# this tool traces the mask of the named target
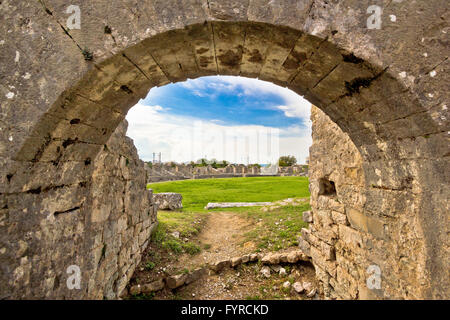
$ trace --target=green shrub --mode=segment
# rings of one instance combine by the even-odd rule
[[[176,240],[172,239],[168,239],[170,240],[163,241],[161,247],[162,245],[162,248],[173,251],[174,253],[178,254],[182,252],[182,246],[180,242]]]
[[[192,255],[198,254],[201,250],[201,248],[197,245],[193,243],[189,242],[188,243],[184,243],[183,246],[184,251],[189,254]]]
[[[150,261],[146,263],[145,268],[147,270],[153,270],[155,266],[155,263]]]

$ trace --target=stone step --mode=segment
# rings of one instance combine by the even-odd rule
[[[234,257],[229,259],[219,260],[204,267],[198,268],[188,273],[168,276],[142,285],[138,284],[130,287],[129,292],[125,291],[122,296],[129,294],[135,295],[143,293],[147,294],[153,292],[159,291],[165,288],[171,289],[175,289],[193,282],[196,281],[206,274],[218,273],[227,268],[234,268],[241,264],[251,263],[259,261],[263,264],[268,265],[277,265],[281,263],[289,263],[294,264],[300,261],[310,262],[310,258],[298,249],[285,252],[273,252],[264,254],[260,253],[247,254],[240,257]]]

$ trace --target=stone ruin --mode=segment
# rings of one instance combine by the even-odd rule
[[[82,23],[80,29],[68,28],[67,0],[28,1],[0,1],[0,49],[2,82],[0,86],[0,298],[116,298],[131,276],[156,220],[150,192],[145,191],[145,170],[141,162],[133,159],[134,148],[114,144],[115,132],[129,109],[153,87],[213,74],[246,76],[272,82],[291,89],[317,106],[336,124],[329,128],[338,137],[337,126],[348,136],[354,147],[332,138],[328,141],[316,126],[310,166],[313,223],[305,235],[304,248],[308,249],[327,298],[449,298],[449,135],[448,8],[444,0],[377,2],[348,0],[248,1],[223,0],[143,1],[82,1],[79,5]],[[75,264],[81,272],[80,289],[67,288],[68,268]],[[382,280],[370,290],[367,283],[374,276]]]
[[[154,203],[157,207],[158,210],[175,210],[182,209],[182,195],[178,193],[168,192],[166,193],[157,193],[153,194],[153,199]]]
[[[215,168],[210,165],[201,167],[196,167],[189,164],[154,163],[151,166],[147,165],[146,167],[149,183],[156,182],[192,179],[221,178],[242,177],[253,177],[262,175],[285,176],[307,176],[308,171],[307,167],[300,165],[295,165],[287,167],[279,167],[276,165],[272,165],[269,169],[273,170],[265,170],[265,168],[260,168],[256,166],[248,165],[242,165],[230,164],[223,168]]]

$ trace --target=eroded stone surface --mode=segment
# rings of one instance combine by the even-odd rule
[[[175,210],[183,208],[182,203],[182,195],[178,193],[169,192],[167,193],[154,193],[153,196],[154,201],[160,210]]]
[[[406,203],[418,203],[423,194],[416,194],[408,187],[400,189],[379,188],[375,185],[368,183],[365,164],[360,153],[348,136],[321,111],[313,106],[311,118],[313,122],[313,144],[310,150],[310,183],[312,212],[304,217],[310,224],[308,229],[302,229],[302,236],[299,240],[300,248],[311,257],[316,269],[316,274],[323,286],[325,296],[329,298],[353,299],[358,298],[419,298],[427,288],[425,284],[428,276],[422,272],[426,266],[426,247],[422,240],[423,234],[414,213],[416,209]],[[367,280],[372,274],[368,268],[376,268],[381,274],[382,284],[380,288],[374,290],[367,287]],[[398,197],[404,199],[403,207],[398,207],[400,202],[393,200]],[[402,167],[398,165],[388,170],[400,172]],[[400,261],[404,267],[400,268],[395,261]],[[401,179],[401,176],[392,176],[393,179]],[[442,294],[449,293],[443,290]],[[387,199],[392,199],[390,204]]]

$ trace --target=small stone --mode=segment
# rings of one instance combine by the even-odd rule
[[[139,285],[134,285],[136,286],[132,286],[129,291],[131,295],[137,295],[141,293],[141,286]]]
[[[281,268],[281,266],[279,265],[272,265],[271,268],[274,272],[279,273],[279,272]]]
[[[141,290],[142,293],[149,293],[161,290],[164,288],[164,283],[163,279],[159,279],[150,283],[142,285]]]
[[[175,238],[179,239],[180,235],[181,234],[177,231],[173,232],[170,234]]]
[[[177,275],[171,276],[166,279],[166,283],[168,287],[168,288],[173,289],[177,288],[183,285],[185,282],[187,278],[187,275],[185,274],[180,274],[182,275]]]
[[[250,255],[246,255],[242,256],[242,263],[246,263],[250,261]]]
[[[288,254],[287,259],[289,263],[295,263],[299,261],[299,260],[306,261],[307,259],[307,258],[303,253],[302,251],[298,250],[294,251],[293,251]]]
[[[280,276],[284,276],[287,275],[286,269],[284,268],[280,268],[279,273]]]
[[[253,262],[258,260],[258,256],[255,252],[254,254],[250,254],[249,258],[249,262]]]
[[[292,286],[297,293],[301,293],[305,290],[304,289],[301,283],[299,282],[295,282]]]
[[[283,283],[283,288],[289,288],[291,285],[289,281],[287,281]]]
[[[307,297],[310,298],[314,297],[316,294],[316,290],[314,287],[308,294],[307,292]]]
[[[198,268],[188,274],[185,283],[188,284],[189,284],[195,281],[196,281],[204,275],[205,275],[207,270],[204,268]]]
[[[303,284],[302,285],[305,290],[309,292],[312,288],[312,283],[310,282],[303,282]]]
[[[153,199],[159,210],[172,210],[181,209],[182,207],[182,195],[178,193],[154,193],[153,195]]]
[[[231,267],[235,267],[239,265],[240,263],[241,265],[242,259],[241,257],[235,257],[233,258],[232,258],[230,262],[231,262]]]
[[[304,222],[311,223],[313,222],[313,217],[311,211],[304,211],[302,215],[302,218]]]
[[[263,269],[262,267],[260,272],[264,275],[264,277],[269,278],[271,274],[270,268],[268,266],[264,266]]]
[[[274,253],[270,253],[266,255],[261,259],[262,264],[263,263],[268,264],[278,264],[280,261],[280,254]]]
[[[288,253],[281,253],[280,256],[280,263],[284,263],[288,262],[287,259]]]
[[[218,272],[225,268],[225,267],[229,267],[231,264],[230,260],[222,260],[214,263],[211,267],[212,270],[216,272]]]

